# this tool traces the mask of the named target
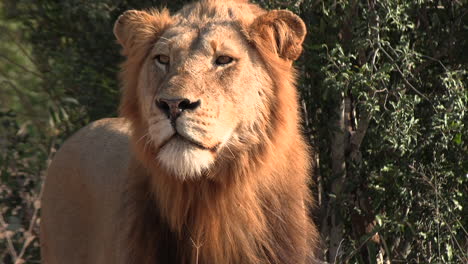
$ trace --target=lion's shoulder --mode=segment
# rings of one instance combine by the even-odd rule
[[[51,166],[65,167],[73,168],[84,173],[92,173],[98,170],[108,170],[108,167],[119,167],[118,164],[127,163],[129,159],[130,137],[130,126],[127,120],[123,118],[107,118],[93,122],[78,131],[64,143],[56,155]]]
[[[63,144],[55,156],[49,167],[46,180],[48,184],[71,184],[75,183],[78,185],[87,186],[92,189],[96,189],[107,188],[111,182],[115,183],[122,182],[125,176],[131,158],[130,143],[130,131],[128,122],[122,118],[110,118],[96,121],[79,130]],[[73,189],[77,186],[71,186]]]

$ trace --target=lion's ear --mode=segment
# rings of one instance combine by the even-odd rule
[[[144,11],[130,10],[123,13],[115,22],[113,32],[119,43],[123,48],[123,53],[126,54],[135,44],[152,38],[156,39],[159,34],[171,23],[171,18],[167,9],[160,11],[153,10],[149,11]]]
[[[300,55],[302,51],[302,46],[306,33],[306,27],[301,18],[289,11],[285,10],[272,10],[256,18],[250,27],[250,36],[255,41],[264,48],[270,49],[280,57],[289,60],[296,60]]]

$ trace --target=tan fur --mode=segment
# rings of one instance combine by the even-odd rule
[[[292,263],[309,263],[313,260],[317,234],[308,214],[311,201],[308,190],[308,149],[300,132],[297,91],[294,86],[295,72],[291,64],[300,54],[306,30],[302,20],[290,12],[278,10],[268,12],[246,1],[213,1],[207,0],[188,5],[172,16],[166,11],[127,11],[116,22],[114,32],[126,58],[122,71],[123,93],[120,109],[123,119],[101,121],[82,130],[64,145],[49,170],[44,197],[42,232],[43,257],[46,263],[227,263]],[[182,98],[201,102],[198,108],[185,111],[171,124],[164,112],[154,104],[160,98]],[[214,64],[217,56],[233,56],[233,63],[221,66]],[[159,64],[154,57],[161,54],[171,57],[168,65]],[[67,204],[78,205],[73,214],[68,213]],[[100,158],[89,159],[90,152]],[[101,164],[97,162],[108,162],[119,166]],[[87,196],[79,198],[79,189]],[[68,241],[74,235],[80,238]]]

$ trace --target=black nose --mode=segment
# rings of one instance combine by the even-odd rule
[[[156,106],[164,112],[171,120],[175,120],[178,116],[179,117],[182,112],[186,110],[193,110],[199,107],[201,102],[200,100],[193,102],[185,98],[179,99],[166,99],[162,98],[156,100]]]

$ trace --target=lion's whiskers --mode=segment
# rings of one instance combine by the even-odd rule
[[[146,140],[145,144],[143,148],[143,151],[147,151],[146,150],[149,144],[153,142],[152,138],[150,136],[147,141]]]

